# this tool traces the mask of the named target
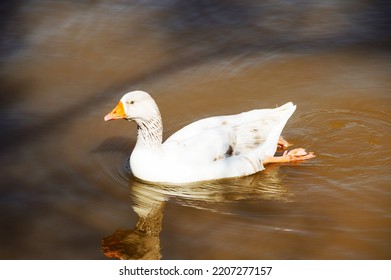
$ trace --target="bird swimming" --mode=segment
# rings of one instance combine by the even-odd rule
[[[275,156],[278,147],[287,149],[289,144],[280,136],[284,126],[297,107],[290,102],[279,107],[271,109],[257,109],[233,115],[219,116],[210,117],[193,122],[179,130],[163,142],[163,128],[161,115],[155,100],[147,93],[139,90],[126,93],[112,111],[104,117],[105,121],[122,119],[133,121],[137,124],[137,141],[130,157],[130,168],[133,175],[141,180],[160,183],[187,183],[236,177],[246,176],[263,170],[265,164],[299,161],[310,159],[315,157],[314,153],[299,148],[284,152],[281,156]]]

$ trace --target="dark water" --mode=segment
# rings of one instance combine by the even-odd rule
[[[0,187],[0,259],[102,259],[111,258],[176,259],[391,259],[391,148],[391,99],[390,4],[386,1],[173,1],[90,1],[1,1],[0,88],[1,96]],[[135,142],[135,125],[121,121],[105,123],[102,118],[117,102],[124,92],[140,88],[151,93],[161,109],[166,137],[188,123],[207,116],[236,113],[254,108],[275,107],[291,100],[299,106],[282,133],[286,139],[317,154],[316,159],[300,164],[271,165],[263,172],[245,178],[184,186],[159,186],[142,184],[129,176],[126,163]]]

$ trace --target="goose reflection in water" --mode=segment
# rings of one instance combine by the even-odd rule
[[[138,214],[139,219],[134,229],[125,230],[121,229],[116,230],[113,234],[102,239],[102,250],[105,255],[110,258],[125,259],[139,259],[143,260],[152,259],[161,259],[162,255],[160,251],[160,234],[162,230],[163,215],[165,204],[169,201],[173,201],[185,207],[192,207],[209,211],[219,212],[223,215],[237,215],[232,210],[224,211],[224,207],[234,202],[247,200],[263,202],[261,200],[273,200],[289,202],[293,200],[292,194],[289,190],[289,186],[283,184],[281,180],[281,174],[277,173],[281,165],[270,165],[264,172],[247,177],[181,185],[167,185],[148,183],[139,181],[133,178],[130,179],[130,185],[133,202],[132,209]]]

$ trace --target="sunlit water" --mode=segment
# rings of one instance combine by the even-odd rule
[[[391,255],[391,169],[391,102],[391,60],[387,40],[388,21],[383,19],[382,0],[372,6],[364,2],[340,4],[329,1],[303,5],[305,1],[267,1],[263,5],[250,1],[227,5],[224,1],[161,1],[136,1],[132,6],[111,1],[95,4],[63,1],[25,1],[19,5],[10,3],[3,6],[8,12],[1,29],[6,39],[1,42],[1,148],[0,161],[1,259],[94,259],[117,258],[146,259],[389,259]],[[316,153],[317,158],[298,164],[269,165],[265,171],[248,177],[207,183],[176,186],[145,184],[130,177],[127,161],[135,143],[136,129],[134,124],[123,121],[104,123],[103,116],[110,111],[125,91],[142,88],[152,94],[161,109],[166,137],[190,122],[209,116],[236,113],[256,108],[274,107],[290,100],[299,106],[283,131],[284,137],[295,145]]]

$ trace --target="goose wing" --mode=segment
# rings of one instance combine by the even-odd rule
[[[200,120],[186,126],[167,139],[163,146],[171,152],[176,151],[175,153],[180,157],[185,157],[189,160],[197,162],[213,162],[242,157],[249,158],[255,161],[262,161],[265,156],[271,156],[275,153],[279,136],[288,119],[293,113],[296,107],[293,103],[288,103],[280,107],[273,109],[264,109],[254,110],[236,115],[212,117]]]

